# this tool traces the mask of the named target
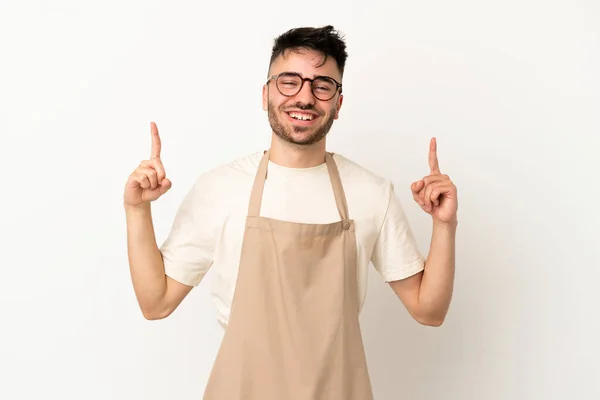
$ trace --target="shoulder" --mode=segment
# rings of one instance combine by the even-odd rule
[[[367,168],[348,158],[343,155],[334,153],[334,159],[338,167],[344,188],[348,195],[355,193],[373,200],[382,200],[387,201],[393,189],[391,180]]]
[[[205,203],[219,204],[225,202],[241,193],[246,193],[251,189],[263,152],[254,152],[233,160],[229,162],[218,165],[199,174],[190,190],[190,194],[195,198],[200,200]]]
[[[394,188],[391,180],[375,172],[340,154],[334,154],[334,159],[339,170],[342,182],[351,214],[356,218],[365,222],[369,221],[367,225],[378,231],[382,225],[388,212],[390,202],[394,194]]]
[[[196,184],[209,185],[215,189],[222,187],[223,188],[243,182],[249,179],[253,180],[262,156],[262,152],[254,152],[214,167],[201,173],[196,180]]]
[[[238,158],[231,161],[214,167],[202,173],[199,178],[200,179],[208,181],[219,181],[224,183],[233,180],[233,181],[246,178],[250,176],[254,177],[263,153],[261,152],[254,152]]]

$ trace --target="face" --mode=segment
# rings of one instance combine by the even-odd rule
[[[305,146],[311,145],[320,141],[327,135],[334,121],[339,115],[343,97],[338,90],[332,99],[325,101],[317,99],[312,92],[310,83],[305,81],[300,91],[295,95],[290,97],[282,95],[277,88],[275,80],[271,79],[263,88],[263,109],[268,112],[269,122],[275,135],[285,141],[296,145]],[[287,50],[284,57],[279,56],[271,66],[269,76],[275,75],[285,72],[295,72],[306,78],[313,78],[317,76],[328,76],[341,83],[341,77],[335,61],[332,57],[328,57],[326,63],[322,64],[322,55],[316,52],[307,50],[299,50],[295,51]]]

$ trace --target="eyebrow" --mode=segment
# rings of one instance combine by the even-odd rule
[[[303,77],[305,76],[302,73],[294,71],[282,71],[281,73],[280,71],[279,75],[284,74],[297,74]],[[274,74],[277,75],[278,75],[278,74]],[[314,75],[313,76],[314,78]]]
[[[305,77],[302,73],[294,71],[283,71],[278,74],[274,74],[272,75],[291,74],[297,74],[301,76],[301,77]],[[314,75],[310,78],[314,79],[318,77],[321,77],[334,79],[336,78],[330,77],[332,76],[317,74],[312,74]]]

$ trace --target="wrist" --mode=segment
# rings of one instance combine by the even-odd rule
[[[434,229],[452,230],[456,230],[458,224],[458,220],[457,217],[455,217],[449,221],[442,221],[435,219],[433,221],[433,225]]]
[[[151,207],[150,202],[146,202],[136,205],[134,205],[124,204],[124,208],[127,215],[135,216],[138,215],[142,216],[147,215],[151,213]]]

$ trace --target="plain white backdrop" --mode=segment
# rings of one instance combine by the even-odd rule
[[[409,184],[428,174],[427,148],[430,137],[437,136],[440,165],[459,188],[459,218],[455,296],[444,326],[432,329],[414,323],[387,285],[373,271],[361,321],[376,399],[445,400],[600,399],[600,293],[600,222],[598,176],[600,120],[600,7],[597,1],[360,1],[246,2],[106,1],[0,1],[1,266],[0,399],[200,399],[222,336],[209,297],[210,273],[170,318],[146,322],[138,309],[129,277],[122,195],[127,175],[150,154],[150,121],[156,121],[161,132],[163,161],[174,188],[152,206],[158,241],[165,239],[177,208],[199,172],[267,147],[271,133],[260,104],[273,38],[291,27],[332,24],[346,34],[349,55],[341,114],[329,136],[329,149],[343,154],[375,172],[392,179],[424,254],[428,251],[432,222],[411,199]]]

